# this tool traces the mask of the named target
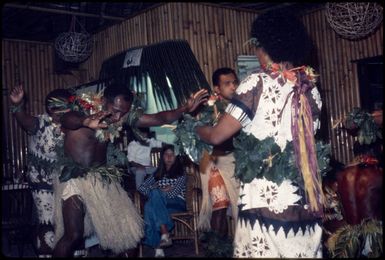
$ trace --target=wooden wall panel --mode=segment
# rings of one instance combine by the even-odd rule
[[[346,164],[350,162],[353,158],[353,138],[344,131],[337,131],[331,127],[338,120],[342,118],[355,107],[360,107],[359,84],[356,64],[351,61],[376,56],[383,55],[383,24],[369,36],[363,39],[353,41],[341,38],[329,25],[325,16],[324,9],[323,9],[304,15],[303,19],[306,26],[317,47],[317,55],[319,63],[319,82],[323,97],[323,103],[326,107],[328,122],[328,131],[331,143],[333,155],[336,159]]]

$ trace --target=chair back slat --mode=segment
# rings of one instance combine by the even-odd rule
[[[160,162],[160,160],[161,148],[152,148],[150,154],[151,161],[151,165],[154,167],[158,167]]]

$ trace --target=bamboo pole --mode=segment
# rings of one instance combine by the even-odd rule
[[[3,148],[3,152],[5,155],[5,160],[3,160],[3,178],[4,176],[3,182],[11,179],[11,174],[9,161],[11,158],[9,143],[10,144],[11,121],[12,119],[10,115],[9,108],[9,100],[8,95],[10,94],[11,86],[10,78],[11,66],[11,61],[10,52],[5,50],[10,50],[10,43],[6,41],[2,45],[2,55],[3,59],[2,66],[3,84],[2,89],[2,97],[3,103],[2,101],[3,106],[6,105],[6,108],[2,110],[4,120],[3,124],[5,144],[7,144]]]
[[[101,18],[111,20],[120,21],[124,21],[126,18],[112,16],[100,14],[96,15],[97,14],[83,13],[85,12],[70,11],[57,9],[53,9],[44,7],[33,6],[29,5],[23,5],[10,3],[6,3],[4,7],[9,7],[23,9],[27,9],[44,12],[60,14],[64,14],[80,16],[97,18]]]
[[[149,18],[148,20],[149,24],[149,28],[151,28],[148,35],[150,40],[150,44],[157,42],[157,37],[156,39],[158,32],[159,34],[159,29],[156,25],[154,19],[154,12],[148,12],[147,14]]]
[[[168,37],[171,39],[175,39],[175,35],[173,23],[173,18],[175,15],[173,7],[173,3],[169,3],[165,5],[165,6],[167,13],[167,26],[166,24],[168,31]]]
[[[341,96],[344,103],[344,115],[352,109],[352,103],[350,99],[349,98],[349,94],[348,94],[351,90],[352,85],[351,87],[349,76],[348,78],[348,69],[351,65],[350,60],[351,60],[349,55],[347,51],[347,40],[343,40],[342,42],[341,40],[342,50],[342,58],[341,56],[342,64],[342,68],[344,79],[344,87],[341,92]],[[343,146],[345,150],[346,160],[347,161],[351,161],[352,159],[352,155],[353,149],[350,149],[351,145],[349,141],[349,137],[346,130],[343,133],[343,137],[345,145]]]
[[[323,57],[327,55],[324,45],[319,44],[317,47],[319,50],[317,51],[318,55],[317,55],[320,66],[319,70],[320,76],[319,80],[320,82],[321,88],[323,92],[322,100],[324,109],[326,110],[328,122],[326,122],[329,127],[327,128],[328,134],[330,138],[334,137],[334,133],[331,132],[335,130],[331,130],[332,123],[329,119],[334,119],[331,109],[331,101],[328,97],[332,91],[330,82],[329,73],[327,73],[329,64],[328,65],[327,60]],[[326,42],[326,31],[324,25],[324,17],[321,12],[317,12],[319,13],[315,13],[315,23],[314,21],[315,26],[313,32],[316,36],[316,43],[321,43],[323,39]],[[311,20],[309,18],[309,24],[311,24]],[[319,54],[322,53],[322,55]]]
[[[227,10],[223,10],[224,28],[224,33],[223,31],[224,36],[224,40],[225,58],[224,56],[226,66],[227,66],[234,69],[236,71],[233,60],[232,45],[231,46],[232,33],[230,29],[230,25],[231,23],[229,19],[230,19],[230,10],[226,9]]]
[[[215,23],[214,19],[210,19],[208,22],[210,27],[208,28],[209,30],[208,44],[210,49],[209,62],[209,75],[211,76],[214,70],[217,66],[216,61],[216,50],[215,37],[216,31]],[[208,12],[209,16],[208,17],[214,18],[214,11],[212,7],[208,7]]]
[[[159,10],[158,18],[160,22],[160,40],[170,39],[169,38],[169,36],[167,34],[168,29],[167,27],[168,21],[169,15],[168,17],[167,7],[164,5],[160,7]]]
[[[192,42],[193,42],[192,46],[192,50],[198,62],[202,69],[203,69],[201,65],[202,64],[202,59],[201,48],[202,50],[201,41],[201,31],[200,33],[201,27],[201,23],[198,16],[199,9],[199,5],[194,5],[192,4],[193,11],[191,12],[192,28]]]
[[[211,52],[209,44],[209,34],[210,34],[208,22],[208,17],[209,13],[208,12],[208,8],[203,8],[202,6],[202,14],[200,18],[202,21],[202,35],[203,39],[202,43],[203,47],[204,67],[204,72],[207,79],[210,79],[211,76],[209,68],[212,65],[209,62],[211,54]]]
[[[332,60],[334,56],[332,52],[334,47],[331,40],[333,31],[329,30],[325,27],[325,17],[323,16],[319,18],[321,18],[323,23],[323,27],[325,28],[323,35],[324,43],[320,46],[324,46],[324,50],[321,50],[323,54],[323,58],[325,61],[326,68],[325,73],[326,84],[325,85],[329,90],[327,93],[327,100],[329,100],[330,118],[331,121],[330,124],[332,126],[338,118],[338,114],[336,110],[332,109],[335,105],[337,97],[335,93],[336,89],[336,84],[333,80],[333,76],[334,66],[333,68],[334,61]],[[332,146],[332,154],[337,158],[339,158],[339,150],[337,145],[335,145],[338,141],[338,136],[335,130],[330,129],[330,134]]]
[[[188,10],[194,10],[195,8],[193,5],[193,3],[188,3],[186,4],[187,16],[187,22],[188,28],[187,26],[188,33],[188,37],[191,49],[192,49],[195,57],[196,57],[194,50],[196,50],[196,42],[195,40],[196,38],[194,34],[194,28],[195,30],[194,21],[194,16],[192,12]]]
[[[17,140],[19,135],[20,137],[20,132],[17,131],[17,126],[16,119],[13,119],[12,122],[11,127],[10,148],[10,152],[11,152],[10,156],[11,160],[10,165],[11,176],[12,176],[14,181],[15,181],[17,172],[17,167],[18,153]],[[15,74],[19,73],[18,72],[18,65],[16,64],[20,64],[18,60],[19,45],[14,45],[13,48],[12,53],[12,57],[11,59],[13,63],[13,68],[13,72],[11,76],[13,78],[12,87],[16,85],[15,82],[20,80]]]

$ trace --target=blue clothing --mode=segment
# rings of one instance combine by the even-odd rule
[[[138,189],[141,193],[145,194],[148,198],[145,204],[144,209],[145,235],[143,243],[154,248],[159,246],[161,236],[160,229],[161,224],[165,224],[169,232],[175,227],[171,217],[171,213],[186,211],[186,205],[184,197],[184,192],[186,188],[186,178],[184,175],[176,179],[166,179],[169,180],[173,180],[175,185],[172,190],[168,192],[164,192],[158,188],[150,188],[157,181],[152,177],[148,178]],[[164,180],[162,186],[166,186]],[[161,187],[160,180],[158,183]],[[183,192],[183,199],[181,195]],[[165,180],[166,178],[161,179]]]
[[[139,192],[146,196],[148,196],[148,194],[151,190],[153,186],[157,184],[159,188],[164,188],[168,186],[172,186],[173,188],[172,190],[165,192],[167,198],[173,198],[178,197],[184,200],[185,200],[186,182],[186,177],[187,176],[183,175],[175,179],[164,177],[157,181],[155,180],[154,176],[147,178],[144,182],[138,189]]]

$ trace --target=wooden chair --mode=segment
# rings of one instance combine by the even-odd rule
[[[196,255],[199,255],[199,251],[198,228],[197,230],[199,212],[201,200],[201,192],[199,174],[195,170],[194,165],[190,165],[186,170],[187,181],[186,194],[186,200],[187,212],[172,213],[172,219],[174,220],[175,226],[171,234],[171,238],[174,240],[194,240],[195,251]]]
[[[190,160],[186,159],[185,162],[185,167],[187,180],[186,195],[186,205],[187,211],[183,212],[173,213],[171,216],[174,222],[174,229],[171,231],[170,236],[173,241],[184,242],[194,241],[195,250],[195,254],[199,256],[199,249],[198,230],[197,228],[199,212],[201,200],[201,194],[200,177],[196,167]],[[153,166],[157,167],[160,159],[160,148],[154,148],[151,153],[152,162]],[[143,203],[139,192],[135,192],[134,198],[134,202],[139,212],[143,213]],[[142,245],[139,246],[139,256],[142,257]]]

